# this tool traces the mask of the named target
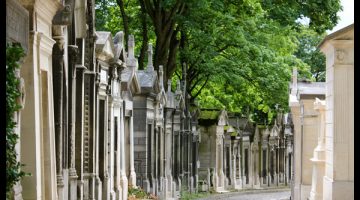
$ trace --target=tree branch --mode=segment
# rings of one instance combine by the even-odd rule
[[[125,37],[125,49],[127,50],[128,45],[127,45],[129,33],[128,18],[125,12],[125,10],[123,0],[116,0],[117,3],[119,7],[121,12],[121,16],[123,20],[124,31]]]
[[[144,4],[147,12],[154,22],[155,22],[155,17],[154,10],[155,10],[153,6],[150,1],[151,0],[144,0]]]
[[[207,76],[205,82],[194,96],[191,95],[191,101],[192,101],[199,95],[202,90],[206,85],[208,81],[210,76]]]
[[[142,44],[139,59],[139,70],[143,70],[144,68],[144,61],[147,50],[148,44],[148,33],[146,19],[147,16],[145,6],[144,0],[139,0],[141,8],[141,14],[140,14],[142,29]]]

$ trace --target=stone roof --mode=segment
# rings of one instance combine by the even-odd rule
[[[96,31],[97,41],[96,39],[96,44],[105,44],[106,42],[109,38],[110,36],[111,38],[111,32],[101,31]]]
[[[216,109],[212,110],[214,109],[208,110],[202,109],[199,116],[199,121],[200,119],[203,120],[217,120],[217,119],[221,112],[220,110],[214,110]]]
[[[97,31],[96,33],[97,39],[95,43],[96,45],[95,49],[96,53],[96,57],[102,60],[108,60],[114,58],[114,51],[115,51],[113,42],[111,38],[111,33],[109,32],[101,31]]]
[[[150,71],[142,70],[138,70],[138,76],[140,84],[141,87],[145,87],[150,88],[154,87],[155,83],[156,83],[157,75],[156,71]]]
[[[199,125],[204,125],[206,126],[215,124],[218,125],[228,125],[228,120],[227,113],[225,110],[213,109],[201,109],[199,115],[198,119]]]
[[[123,71],[122,69],[121,76],[121,81],[124,82],[129,82],[132,77],[132,73],[133,73],[132,69],[131,69],[127,67],[127,69],[126,67]]]
[[[299,82],[297,83],[298,89],[298,94],[321,94],[325,95],[325,82],[312,82],[308,83],[304,82]]]
[[[322,47],[326,42],[326,41],[334,39],[353,39],[354,37],[354,24],[352,24],[350,25],[345,27],[337,31],[326,36],[320,43],[317,47],[317,48],[321,49]]]

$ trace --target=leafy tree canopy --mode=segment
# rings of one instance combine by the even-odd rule
[[[97,8],[97,30],[108,30],[114,33],[120,30],[134,34],[137,41],[136,51],[139,56],[140,70],[145,66],[145,53],[148,41],[155,44],[155,55],[154,62],[155,66],[164,65],[164,79],[183,79],[182,74],[183,69],[187,71],[186,88],[192,102],[197,98],[200,106],[206,108],[225,108],[231,111],[251,114],[254,121],[270,123],[278,109],[287,110],[288,100],[288,83],[290,79],[292,67],[297,67],[302,78],[311,79],[319,81],[323,80],[324,62],[322,55],[315,48],[325,30],[330,29],[336,25],[338,18],[336,14],[341,8],[338,0],[317,1],[313,0],[295,1],[269,0],[262,1],[258,0],[155,0],[96,0]],[[307,17],[311,20],[309,26],[302,26],[297,20],[302,17]]]

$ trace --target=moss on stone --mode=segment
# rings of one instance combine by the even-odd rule
[[[219,111],[211,110],[212,111],[206,110],[201,110],[200,114],[199,119],[204,119],[204,120],[208,119],[211,120],[215,120],[217,119],[219,115]]]

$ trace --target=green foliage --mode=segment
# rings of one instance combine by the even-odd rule
[[[288,84],[290,80],[292,68],[297,66],[299,73],[299,78],[321,81],[323,77],[324,62],[321,53],[313,49],[317,40],[324,35],[318,34],[335,26],[338,20],[337,13],[341,8],[339,0],[327,0],[323,1],[311,0],[300,1],[248,0],[237,1],[231,0],[178,0],[159,0],[157,5],[153,6],[154,1],[144,0],[147,5],[159,12],[146,12],[149,29],[149,39],[154,44],[163,44],[156,47],[154,64],[171,61],[160,57],[157,52],[162,52],[162,56],[168,56],[172,49],[176,54],[175,71],[176,76],[172,77],[174,86],[175,80],[182,79],[182,64],[186,62],[187,74],[187,92],[191,97],[190,101],[198,100],[200,107],[205,108],[227,109],[232,112],[239,112],[249,114],[253,121],[261,123],[271,123],[278,109],[288,110]],[[130,31],[136,37],[141,39],[141,16],[140,1],[124,0],[125,10],[128,15]],[[111,19],[100,24],[108,24],[103,28],[113,30],[122,26],[119,9],[105,7]],[[310,20],[309,26],[303,27],[298,20],[307,16]],[[110,5],[116,5],[115,0],[96,0],[97,4],[108,1]],[[167,75],[172,75],[173,69],[163,66]],[[97,12],[104,12],[104,8],[98,7]],[[176,41],[172,36],[172,32],[176,32]],[[176,5],[183,5],[182,9],[177,9]],[[174,22],[174,30],[168,27]],[[176,11],[173,17],[169,11]],[[169,43],[156,43],[161,40]],[[137,51],[141,45],[137,43]]]
[[[17,99],[21,96],[20,92],[18,88],[19,84],[19,80],[16,76],[15,72],[19,67],[18,61],[25,55],[23,50],[20,45],[16,44],[7,44],[6,49],[6,190],[7,198],[9,198],[13,187],[22,177],[27,174],[21,170],[22,164],[17,161],[17,155],[15,149],[15,145],[17,144],[19,137],[14,131],[14,128],[16,128],[16,123],[13,118],[15,112],[16,112],[22,107],[17,103]]]
[[[95,0],[95,11],[96,18],[95,22],[97,31],[107,31],[111,32],[113,36],[120,31],[124,31],[124,24],[121,17],[120,10],[119,6],[117,5],[116,0]],[[135,39],[135,54],[138,58],[142,44],[141,17],[141,10],[138,1],[124,0],[125,7],[125,11],[127,15],[129,22],[129,30],[130,34],[134,35]],[[152,25],[149,19],[147,19],[147,23],[149,27],[148,29],[149,43],[155,44],[156,39],[155,34],[152,29]]]
[[[305,1],[291,0],[282,1],[276,0],[265,0],[261,2],[263,7],[267,12],[267,17],[279,21],[283,25],[290,25],[297,28],[301,26],[299,21],[296,21],[300,18],[307,18],[311,20],[309,24],[312,29],[319,33],[323,33],[327,30],[331,30],[337,23],[339,19],[337,15],[338,11],[342,10],[342,8],[339,0],[303,0]]]
[[[298,58],[302,60],[303,62],[309,66],[311,75],[313,81],[320,82],[325,82],[325,70],[326,66],[325,59],[325,55],[318,50],[317,46],[322,40],[325,36],[325,34],[319,34],[305,26],[303,26],[297,34],[297,38],[299,42],[298,48],[294,55]],[[305,71],[299,71],[299,77],[309,77],[303,74]]]
[[[158,198],[154,195],[146,193],[143,189],[139,188],[129,187],[128,192],[128,198],[129,200],[140,199],[156,199]]]

